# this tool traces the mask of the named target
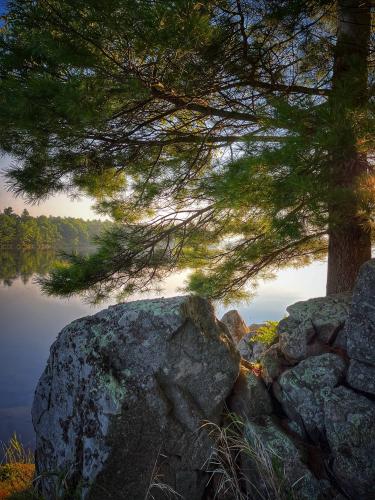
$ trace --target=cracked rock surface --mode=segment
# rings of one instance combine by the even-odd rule
[[[204,421],[219,422],[224,403],[239,373],[239,355],[226,328],[215,318],[213,308],[208,301],[194,297],[174,297],[176,298],[137,301],[116,305],[91,316],[75,321],[63,329],[52,346],[46,368],[37,386],[32,413],[37,438],[36,461],[38,474],[67,471],[71,486],[82,485],[82,498],[96,499],[144,499],[157,474],[184,498],[197,499],[202,497],[207,479],[202,469],[210,454],[212,444],[207,431],[201,427]],[[46,477],[42,481],[42,492],[46,498],[53,498],[54,479]],[[159,498],[156,488],[153,496]]]
[[[280,321],[278,331],[280,338],[280,348],[285,357],[292,362],[300,361],[311,356],[321,354],[327,351],[327,345],[333,343],[343,328],[349,313],[351,298],[351,294],[338,294],[325,297],[315,298],[295,303],[287,308],[289,316]]]

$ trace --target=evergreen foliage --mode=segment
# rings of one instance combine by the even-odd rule
[[[119,223],[104,234],[96,254],[85,257],[71,256],[70,265],[57,268],[44,283],[45,291],[58,294],[87,293],[99,300],[116,288],[124,295],[153,287],[157,281],[176,269],[195,269],[187,288],[213,298],[237,299],[245,296],[246,287],[286,266],[306,264],[327,255],[328,235],[349,222],[367,233],[371,230],[374,206],[372,169],[366,160],[373,148],[374,117],[367,85],[368,68],[373,64],[370,35],[370,2],[352,2],[361,27],[357,50],[352,50],[351,41],[340,26],[346,19],[347,0],[260,0],[159,0],[151,2],[146,0],[11,0],[0,40],[0,147],[16,159],[8,175],[14,189],[36,201],[56,192],[80,190],[96,198],[98,211],[111,215]],[[336,174],[347,159],[365,167],[352,172],[349,183]],[[345,65],[338,62],[349,52]]]

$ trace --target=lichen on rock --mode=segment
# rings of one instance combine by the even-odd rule
[[[226,328],[215,318],[213,307],[206,301],[196,297],[177,297],[169,299],[160,299],[130,302],[111,307],[93,316],[75,321],[62,330],[52,348],[46,368],[38,384],[33,407],[33,420],[37,437],[36,457],[38,474],[42,474],[41,487],[45,496],[50,499],[54,486],[54,478],[45,474],[54,471],[65,471],[72,485],[82,484],[82,498],[102,500],[104,490],[107,499],[144,498],[156,466],[169,486],[187,498],[200,498],[207,480],[202,469],[210,450],[210,439],[207,432],[201,428],[203,421],[219,421],[224,402],[236,380],[239,370],[239,356]]]
[[[316,356],[301,361],[298,365],[283,372],[278,380],[277,385],[276,395],[288,417],[295,421],[308,436],[315,441],[318,441],[324,437],[325,430],[324,423],[324,401],[343,378],[346,368],[346,364],[342,358],[332,353],[328,353]]]
[[[367,398],[344,387],[336,387],[325,400],[324,415],[324,421],[327,439],[333,456],[333,472],[343,491],[349,498],[365,500],[372,500],[375,496],[375,403]]]

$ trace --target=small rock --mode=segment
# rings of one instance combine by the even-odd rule
[[[327,439],[333,455],[333,473],[344,492],[349,498],[365,500],[374,500],[375,493],[375,403],[363,396],[355,393],[349,389],[341,386],[334,389],[325,401],[324,410],[324,417]]]
[[[237,310],[231,310],[224,314],[221,320],[227,327],[232,337],[236,344],[249,332],[249,329],[240,315]]]
[[[334,339],[337,332],[344,324],[348,316],[351,302],[351,294],[347,293],[341,293],[324,297],[314,298],[304,301],[300,301],[286,308],[290,316],[300,321],[310,318],[317,336],[323,343],[331,343]]]
[[[309,356],[309,349],[308,345],[315,335],[315,331],[310,319],[301,321],[291,317],[287,317],[280,321],[278,327],[279,343],[280,349],[285,357],[290,361],[294,362],[302,360]]]
[[[355,389],[375,395],[375,366],[366,364],[355,360],[351,360],[350,363],[347,375],[347,381],[349,385]]]
[[[346,366],[344,360],[337,355],[331,353],[327,353],[319,356],[315,356],[302,361],[296,366],[285,371],[279,378],[274,391],[276,396],[289,418],[293,420],[305,430],[308,436],[315,441],[324,438],[325,429],[324,426],[324,401],[343,376]]]
[[[251,363],[255,363],[259,362],[262,355],[268,348],[268,346],[261,342],[257,342],[252,340],[255,334],[255,330],[249,333],[244,337],[240,341],[237,346],[239,352],[242,358]]]
[[[260,362],[262,367],[261,372],[262,377],[266,384],[270,385],[273,381],[277,379],[285,369],[289,366],[286,360],[282,354],[280,349],[279,344],[275,344],[270,347],[264,352],[262,354],[260,358]]]

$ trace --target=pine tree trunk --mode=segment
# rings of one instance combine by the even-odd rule
[[[346,181],[341,177],[341,186],[345,186],[349,193],[344,201],[345,207],[340,203],[330,205],[329,210],[330,223],[328,257],[327,290],[327,294],[339,293],[353,290],[359,269],[362,264],[371,258],[371,234],[368,228],[366,217],[360,213],[360,208],[356,198],[356,180],[362,175],[367,173],[368,167],[366,159],[357,155],[345,162],[341,160],[339,164],[346,175]],[[350,197],[350,191],[354,193]]]
[[[368,227],[368,216],[361,211],[359,196],[359,186],[361,178],[368,172],[369,168],[365,155],[358,152],[357,140],[351,113],[360,111],[367,104],[368,98],[368,57],[371,13],[369,0],[338,0],[338,32],[333,73],[333,84],[330,99],[331,112],[335,120],[336,145],[331,152],[332,161],[329,186],[333,196],[329,203],[329,232],[327,294],[338,293],[352,290],[360,267],[366,260],[371,259],[371,237]]]

